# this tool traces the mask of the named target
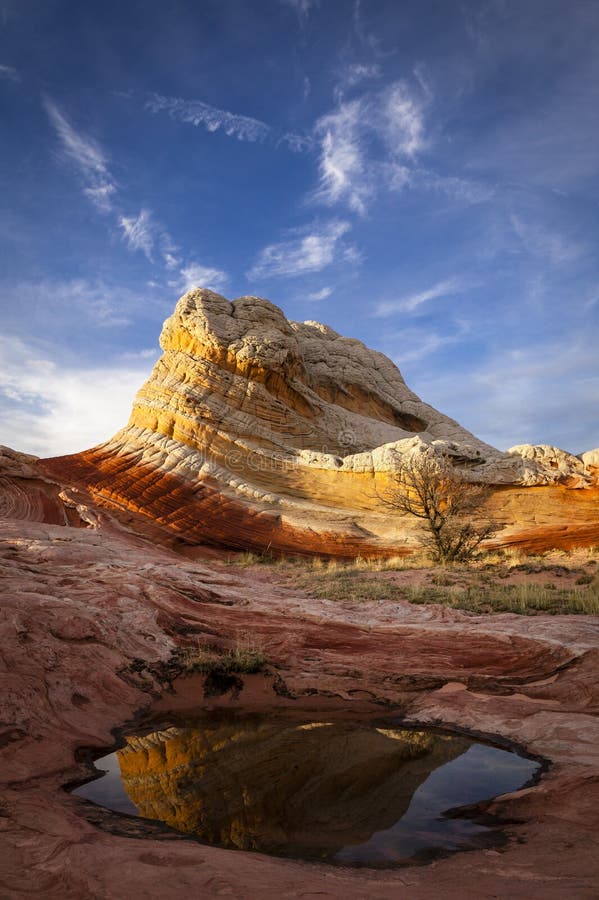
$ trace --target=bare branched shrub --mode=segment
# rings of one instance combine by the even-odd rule
[[[482,508],[490,493],[488,487],[467,481],[446,457],[439,457],[430,452],[407,457],[393,474],[391,486],[379,498],[386,507],[405,515],[410,515],[422,520],[422,544],[436,561],[442,563],[470,560],[476,556],[482,542],[500,530],[501,526],[482,515]]]

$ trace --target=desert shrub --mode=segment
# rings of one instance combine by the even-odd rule
[[[482,509],[490,494],[488,487],[467,480],[461,472],[455,468],[446,456],[436,456],[432,451],[408,456],[391,477],[391,485],[379,498],[386,507],[403,515],[409,515],[421,520],[421,543],[435,561],[443,564],[471,560],[478,554],[481,544],[499,530],[501,526],[482,515]]]

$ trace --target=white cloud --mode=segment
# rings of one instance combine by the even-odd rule
[[[164,252],[164,259],[165,265],[167,269],[175,269],[181,264],[181,260],[169,251]]]
[[[110,183],[105,183],[94,187],[84,188],[83,192],[94,204],[100,212],[110,212],[112,209],[112,202],[111,197],[116,193],[116,189],[114,185]]]
[[[320,271],[339,259],[351,259],[352,250],[355,258],[355,249],[346,246],[342,238],[351,229],[348,222],[334,220],[324,225],[315,225],[296,231],[291,239],[266,246],[261,252],[257,261],[247,276],[253,279],[277,276],[295,276]]]
[[[424,131],[424,122],[422,105],[417,100],[404,81],[399,81],[391,85],[380,96],[382,119],[381,131],[392,155],[396,157],[406,156],[411,159],[425,147]]]
[[[21,81],[20,75],[18,71],[15,67],[7,65],[0,65],[0,78],[4,78],[11,81],[16,83]]]
[[[314,133],[320,145],[320,158],[319,163],[320,183],[312,199],[331,205],[344,201],[356,213],[364,214],[377,191],[383,188],[399,190],[411,183],[417,155],[427,146],[424,123],[424,103],[404,80],[395,82],[381,90],[347,101],[340,100],[333,111],[321,117],[315,124]]]
[[[127,422],[135,394],[149,374],[151,364],[145,357],[138,364],[77,367],[64,366],[46,357],[18,338],[0,336],[0,443],[21,451],[47,456],[76,452],[90,447],[107,439]]]
[[[577,259],[585,249],[582,245],[570,240],[563,235],[543,225],[536,223],[527,222],[519,216],[511,215],[511,224],[525,249],[534,256],[539,257],[557,266],[566,263],[570,263]]]
[[[273,140],[276,146],[285,145],[293,152],[307,152],[315,145],[311,137],[290,132],[281,132],[261,120],[223,110],[199,100],[187,100],[182,98],[151,94],[146,101],[145,108],[153,113],[166,112],[172,119],[195,126],[204,126],[211,134],[221,129],[229,136],[241,141],[254,142]]]
[[[449,175],[443,175],[421,168],[416,168],[410,172],[410,182],[418,187],[444,194],[451,199],[467,205],[472,205],[490,200],[495,196],[496,190],[495,186],[491,184],[485,184],[479,180]]]
[[[137,351],[130,351],[124,352],[121,356],[121,360],[156,360],[160,354],[160,350],[155,347],[147,348]]]
[[[371,32],[368,31],[362,13],[362,7],[361,0],[355,0],[352,15],[354,30],[357,37],[363,45],[376,54],[380,54],[380,39]]]
[[[461,335],[440,335],[436,333],[426,332],[416,329],[409,329],[402,332],[401,338],[402,344],[407,349],[401,349],[393,355],[394,362],[400,367],[407,363],[422,359],[431,355],[442,347],[455,343],[461,339]]]
[[[131,250],[141,250],[150,261],[152,261],[152,254],[155,242],[158,235],[158,229],[152,218],[150,210],[143,208],[137,216],[126,217],[120,215],[119,224],[123,231],[123,236]]]
[[[361,99],[339,104],[335,111],[320,118],[316,123],[315,132],[321,139],[320,172],[320,186],[314,197],[330,205],[345,200],[350,208],[359,213],[364,213],[369,199],[373,192],[365,162],[363,146],[363,126],[365,114],[364,104]]]
[[[174,119],[197,126],[203,125],[209,132],[214,132],[222,128],[225,133],[240,140],[253,142],[263,140],[271,134],[271,128],[266,123],[254,118],[229,112],[215,107],[198,100],[187,100],[175,97],[167,97],[157,94],[151,94],[146,102],[146,108],[154,113],[165,111]]]
[[[354,63],[345,67],[341,74],[341,79],[340,90],[347,88],[351,88],[367,80],[377,79],[381,77],[382,73],[381,67],[377,64]]]
[[[192,263],[182,268],[182,260],[177,247],[163,226],[155,220],[150,209],[143,207],[137,215],[118,214],[114,207],[112,198],[117,192],[117,188],[110,175],[106,156],[97,143],[76,131],[55,103],[46,97],[43,104],[61,142],[65,156],[74,161],[85,182],[83,192],[103,214],[114,210],[124,240],[132,251],[142,251],[149,261],[153,263],[154,251],[158,248],[166,269],[180,271],[180,280],[169,284],[185,289],[198,284],[210,285],[216,289],[226,283],[227,275],[219,269],[205,267]],[[187,111],[195,125],[202,121],[210,131],[222,126],[230,134],[234,134],[241,139],[256,139],[249,136],[254,123],[260,125],[257,121],[224,113],[204,104],[192,103]],[[156,96],[154,100],[157,108],[169,108],[168,104],[172,102],[174,110],[184,114],[186,109],[176,105],[184,102]],[[294,139],[301,141],[299,137],[291,134],[284,137],[291,145]],[[203,119],[199,107],[203,108],[205,115]],[[119,325],[127,321],[120,319]],[[166,106],[160,106],[163,100]],[[191,107],[196,108],[195,115]],[[212,117],[205,110],[211,111]]]
[[[209,288],[215,291],[221,290],[226,284],[228,280],[227,273],[216,268],[206,267],[196,263],[190,263],[180,270],[180,280],[169,282],[170,285],[185,292],[197,287]]]
[[[106,283],[101,279],[72,278],[61,280],[44,279],[35,281],[7,282],[0,284],[0,289],[5,305],[5,324],[17,324],[19,317],[18,309],[26,308],[31,318],[36,324],[38,333],[46,335],[53,333],[63,336],[76,322],[86,328],[120,328],[129,324],[133,316],[142,309],[148,311],[148,298],[120,285],[116,287]]]
[[[98,145],[90,139],[86,138],[75,130],[58,108],[55,103],[46,98],[44,104],[48,115],[63,145],[65,153],[85,172],[107,174],[107,164],[104,154]]]
[[[306,152],[310,150],[314,147],[314,140],[310,137],[289,132],[283,134],[277,142],[277,146],[285,143],[290,150],[295,153]]]
[[[327,299],[333,292],[333,288],[327,286],[316,292],[309,293],[306,297],[307,300],[314,301],[321,301]]]
[[[423,378],[411,386],[437,408],[452,416],[482,439],[502,449],[521,443],[547,443],[577,454],[599,445],[598,419],[583,413],[599,408],[599,377],[597,371],[596,334],[583,335],[573,330],[564,334],[559,342],[548,341],[526,346],[502,347],[501,351],[493,355],[486,354],[480,367],[471,369],[459,378],[459,390],[455,390],[457,374],[450,378],[444,373],[430,377],[430,369],[426,368]]]
[[[116,187],[109,172],[107,160],[102,150],[96,142],[80,133],[74,128],[54,102],[46,97],[44,101],[44,106],[51,123],[61,143],[64,155],[69,159],[74,162],[85,182],[84,193],[97,207],[102,212],[111,211],[112,205],[110,198],[116,191]]]
[[[425,303],[442,297],[455,295],[467,287],[463,282],[456,278],[452,278],[438,282],[426,290],[401,297],[397,299],[378,303],[373,314],[378,317],[384,317],[392,315],[397,312],[413,312]]]

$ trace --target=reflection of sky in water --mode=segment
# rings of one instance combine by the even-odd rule
[[[72,792],[78,796],[114,811],[134,815],[139,815],[138,809],[131,801],[122,784],[121,775],[117,754],[113,753],[96,761],[96,767],[100,771],[104,770],[106,774],[77,788]]]
[[[466,819],[443,818],[442,814],[449,809],[481,801],[518,789],[532,777],[538,768],[538,763],[509,752],[481,744],[473,744],[465,753],[435,770],[415,792],[409,807],[403,817],[390,829],[374,833],[368,841],[360,845],[344,847],[333,859],[342,863],[373,865],[395,861],[412,856],[419,851],[432,848],[456,849],[469,843],[469,839],[489,830]]]

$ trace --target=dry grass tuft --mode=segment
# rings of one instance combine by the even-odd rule
[[[480,614],[488,613],[511,612],[525,615],[544,614],[599,614],[599,568],[596,548],[572,551],[555,551],[541,555],[525,555],[518,550],[494,551],[468,563],[432,566],[430,559],[423,554],[385,558],[357,558],[352,561],[289,557],[274,558],[268,554],[243,553],[230,560],[230,564],[247,567],[268,565],[290,585],[316,598],[340,602],[377,602],[406,600],[415,604],[439,604]],[[428,579],[430,584],[417,586],[403,583],[400,575],[394,578],[393,573],[408,572],[412,570],[423,570],[416,580]]]
[[[219,651],[203,645],[191,646],[180,648],[178,655],[179,660],[186,673],[219,674],[253,674],[263,670],[268,661],[266,655],[263,650],[247,643],[238,643],[234,648],[224,651]]]
[[[423,587],[410,587],[406,589],[407,599],[413,604],[438,604],[477,613],[490,613],[509,612],[525,615],[544,613],[553,615],[560,614],[599,614],[599,579],[595,579],[581,588],[558,588],[551,583],[543,585],[533,583],[511,584],[498,584],[486,586],[469,585],[466,589],[457,590]]]

